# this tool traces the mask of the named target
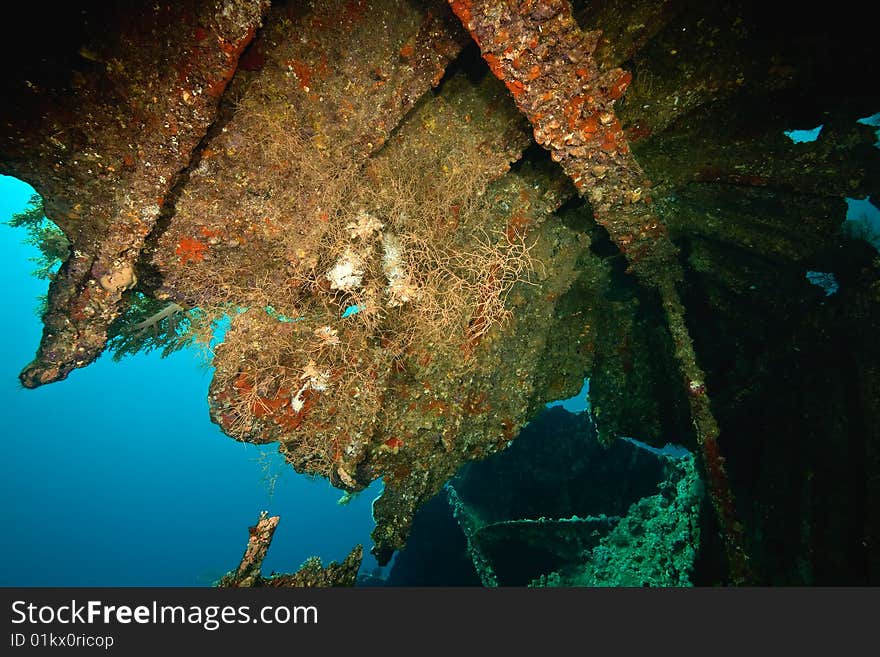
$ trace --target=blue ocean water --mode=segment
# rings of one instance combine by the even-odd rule
[[[844,226],[850,234],[860,237],[871,244],[880,252],[880,211],[867,198],[861,199],[846,197],[848,209]]]
[[[811,129],[796,129],[783,132],[792,142],[797,143],[813,142],[817,139],[821,131],[824,126],[820,124],[819,126]]]
[[[548,408],[559,406],[571,413],[579,413],[590,410],[589,395],[589,378],[585,378],[582,386],[579,392],[573,396],[569,398],[546,403],[545,406]]]
[[[208,418],[206,395],[211,372],[194,350],[181,351],[163,359],[156,353],[129,357],[116,364],[106,355],[85,369],[76,370],[64,381],[28,391],[19,386],[17,374],[33,357],[43,327],[34,311],[48,284],[31,276],[36,248],[21,244],[26,233],[0,223],[0,269],[6,297],[0,308],[0,404],[3,427],[0,456],[0,586],[176,586],[207,585],[238,565],[248,538],[247,529],[264,509],[282,517],[263,571],[294,572],[308,556],[317,555],[326,561],[343,559],[356,543],[365,545],[364,571],[378,566],[370,555],[371,501],[382,491],[379,481],[344,506],[336,504],[342,493],[323,480],[297,475],[271,448],[240,444],[225,436]],[[34,189],[15,178],[0,176],[0,222],[24,208]],[[273,494],[266,477],[278,476]]]

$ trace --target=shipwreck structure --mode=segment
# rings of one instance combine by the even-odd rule
[[[878,49],[854,14],[809,17],[763,2],[456,0],[332,0],[326,1],[188,0],[174,3],[73,2],[38,20],[48,39],[8,43],[0,122],[0,171],[28,181],[41,193],[45,212],[69,240],[69,256],[51,283],[42,342],[20,379],[27,388],[58,382],[103,353],[211,342],[221,321],[229,325],[212,355],[214,371],[208,402],[212,419],[234,440],[276,444],[291,466],[354,493],[382,477],[386,489],[375,505],[374,552],[382,563],[406,543],[415,514],[465,464],[506,448],[546,402],[574,395],[589,376],[592,414],[602,445],[627,435],[655,445],[676,441],[692,449],[708,495],[696,583],[877,583],[880,578],[880,321],[880,262],[867,234],[846,230],[847,199],[880,199],[880,156],[873,128],[857,121],[880,111],[880,96],[861,76]],[[806,271],[826,272],[840,285],[833,295],[810,283]],[[795,144],[784,131],[821,125],[818,140]]]

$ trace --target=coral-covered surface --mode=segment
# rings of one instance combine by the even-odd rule
[[[189,165],[192,152],[216,118],[218,102],[237,67],[238,58],[254,36],[268,2],[218,1],[158,4],[131,12],[121,3],[85,7],[69,30],[74,31],[81,20],[83,40],[74,53],[64,52],[65,61],[25,61],[26,68],[7,82],[0,136],[0,169],[30,182],[45,198],[46,214],[64,230],[73,245],[73,253],[51,287],[43,337],[36,360],[22,372],[21,381],[28,388],[65,378],[73,368],[89,364],[101,353],[107,338],[107,326],[120,314],[123,293],[137,285],[135,265],[181,172]]]
[[[666,227],[651,209],[649,181],[633,156],[613,107],[632,82],[632,73],[615,67],[602,71],[593,55],[600,38],[599,31],[582,31],[574,17],[569,0],[553,0],[545,2],[487,2],[467,0],[450,0],[450,5],[469,30],[493,73],[507,86],[520,109],[525,113],[533,127],[536,142],[546,147],[579,189],[589,198],[596,220],[607,230],[633,268],[649,278],[666,277],[674,280],[674,248],[666,236]]]
[[[190,0],[177,3],[71,3],[40,19],[47,38],[38,46],[21,35],[9,42],[0,113],[0,170],[32,183],[71,244],[71,255],[51,284],[43,340],[21,379],[30,388],[61,379],[98,357],[109,339],[131,352],[149,326],[152,344],[182,338],[210,343],[215,319],[230,323],[213,357],[210,416],[235,440],[276,444],[294,468],[355,492],[381,476],[386,490],[375,506],[374,551],[382,562],[406,543],[414,515],[463,464],[506,448],[546,401],[572,396],[590,376],[592,411],[602,442],[629,435],[655,444],[703,442],[709,491],[732,491],[714,498],[723,527],[706,526],[696,582],[733,582],[718,534],[741,538],[756,581],[770,583],[876,583],[880,574],[880,408],[877,401],[880,280],[875,250],[841,230],[848,196],[877,200],[880,164],[874,131],[856,120],[880,110],[880,100],[863,75],[877,48],[858,21],[797,15],[758,1],[688,2],[673,0],[478,3],[445,1],[345,0],[300,3]],[[805,270],[834,272],[841,291],[829,297],[805,279]],[[816,142],[793,143],[782,131],[824,125]]]

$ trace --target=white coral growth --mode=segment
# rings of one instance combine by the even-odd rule
[[[325,391],[329,386],[329,378],[330,374],[329,370],[319,370],[314,360],[310,360],[304,368],[300,379],[306,379],[306,385],[317,391]]]
[[[383,271],[388,281],[386,293],[389,297],[388,305],[392,307],[399,306],[416,298],[419,293],[418,287],[408,273],[403,260],[402,248],[398,239],[395,235],[386,232],[382,235],[383,247],[383,256],[382,261]]]
[[[338,330],[326,325],[313,330],[313,335],[320,341],[322,345],[331,346],[335,346],[340,344],[340,339],[338,336]]]
[[[314,360],[309,360],[304,367],[300,380],[306,380],[296,394],[292,396],[290,402],[292,410],[296,413],[300,412],[304,406],[305,402],[304,394],[309,388],[319,392],[327,390],[330,386],[329,382],[330,370],[320,370]]]
[[[364,273],[362,257],[348,248],[330,270],[326,274],[326,279],[331,283],[331,289],[349,292],[353,291],[361,286]]]
[[[418,287],[412,282],[411,278],[407,276],[406,278],[397,278],[390,282],[386,289],[389,296],[388,306],[392,307],[399,306],[411,301],[417,297],[419,293]]]
[[[304,406],[305,401],[303,397],[304,393],[308,386],[302,386],[295,396],[291,397],[291,407],[294,413],[299,413]]]
[[[354,222],[349,223],[346,227],[350,232],[350,237],[353,239],[357,238],[365,242],[371,239],[375,233],[378,233],[383,228],[383,224],[372,215],[362,210],[357,215]]]

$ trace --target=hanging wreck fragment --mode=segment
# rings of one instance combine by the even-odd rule
[[[292,466],[354,493],[381,477],[386,489],[374,506],[374,551],[381,564],[406,543],[414,514],[464,463],[504,449],[545,402],[575,394],[587,376],[602,440],[628,434],[661,444],[671,437],[699,448],[731,583],[751,578],[746,544],[774,529],[773,513],[743,521],[724,467],[718,435],[739,436],[737,386],[749,389],[748,401],[778,399],[774,380],[731,371],[709,337],[714,324],[732,334],[749,319],[731,300],[745,295],[745,271],[759,270],[781,284],[754,292],[754,304],[776,308],[778,298],[811,298],[799,263],[822,252],[842,221],[843,195],[877,194],[877,156],[863,149],[870,131],[830,125],[818,146],[794,151],[777,129],[784,116],[761,117],[747,139],[719,139],[716,114],[748,116],[751,102],[739,93],[748,77],[752,96],[827,84],[782,66],[786,53],[758,51],[753,68],[727,51],[744,47],[739,3],[709,13],[667,2],[589,4],[575,19],[569,2],[502,2],[358,0],[300,3],[196,0],[104,15],[81,35],[89,44],[59,63],[56,76],[12,87],[2,127],[1,169],[32,183],[72,245],[72,255],[51,285],[42,345],[20,378],[27,388],[57,381],[94,360],[108,344],[123,353],[149,342],[210,341],[212,324],[227,317],[230,325],[214,354],[210,416],[230,437],[252,443],[275,443]],[[873,321],[876,273],[866,266],[851,293]],[[706,221],[710,199],[731,194],[731,182],[744,190],[726,202],[728,221]],[[852,376],[869,390],[878,359],[864,359]],[[853,410],[862,426],[878,426],[876,400]],[[788,465],[782,447],[766,461],[766,477]],[[693,46],[676,70],[656,53],[684,51]],[[684,321],[688,298],[712,321]],[[762,499],[759,481],[741,485],[747,500]],[[835,162],[835,172],[812,175],[816,162]],[[876,482],[877,462],[868,461],[862,480]],[[719,61],[699,61],[711,39]],[[878,502],[880,490],[867,486],[866,507]],[[758,449],[731,437],[725,449]],[[880,536],[877,524],[865,521],[865,533]],[[683,280],[698,292],[681,297]],[[806,479],[813,466],[805,462],[798,473]],[[628,59],[637,75],[617,67]],[[872,454],[877,433],[864,438]]]
[[[331,562],[325,567],[318,557],[309,558],[295,573],[273,573],[267,576],[262,574],[263,562],[270,547],[275,530],[280,520],[279,516],[270,516],[263,510],[254,526],[249,527],[249,539],[243,556],[237,568],[220,578],[216,586],[223,588],[252,588],[257,587],[288,588],[350,586],[355,584],[363,553],[362,546],[357,545],[341,563]]]

